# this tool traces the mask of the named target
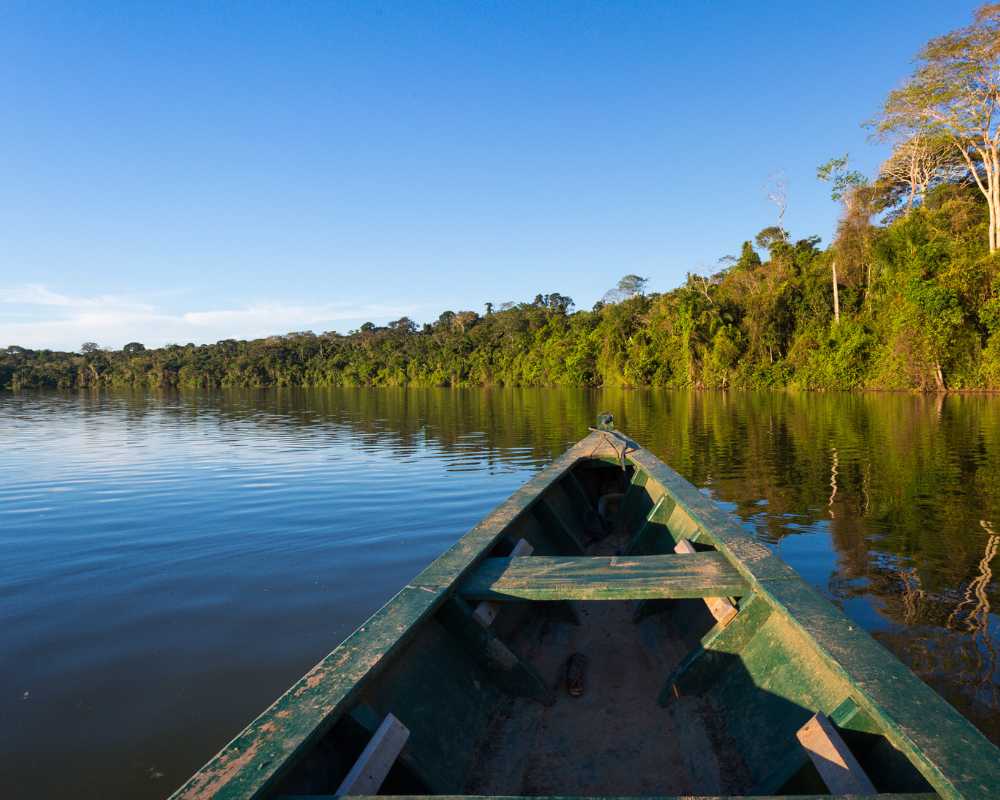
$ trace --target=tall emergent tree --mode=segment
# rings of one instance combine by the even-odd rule
[[[991,253],[1000,248],[1000,101],[1000,3],[991,3],[978,8],[972,24],[935,39],[927,44],[917,57],[917,69],[902,87],[890,93],[876,126],[881,133],[947,137],[962,159],[969,173],[986,199],[989,211],[989,248]]]
[[[618,282],[616,287],[606,292],[603,298],[603,302],[608,303],[614,303],[644,294],[649,279],[635,274],[629,274],[622,277]]]
[[[868,180],[860,171],[848,169],[849,157],[847,153],[841,157],[831,159],[817,168],[817,178],[822,181],[831,183],[831,199],[842,202],[844,209],[841,225],[852,218],[859,199],[859,190],[866,186]],[[840,322],[839,284],[837,265],[837,253],[831,261],[831,272],[833,295],[833,307],[835,323]]]
[[[931,136],[918,132],[909,135],[896,143],[890,156],[880,167],[879,178],[895,195],[900,187],[906,196],[904,214],[909,214],[918,200],[923,201],[929,188],[941,180],[960,179],[965,172],[965,165],[958,163],[960,158],[949,138],[941,135]]]

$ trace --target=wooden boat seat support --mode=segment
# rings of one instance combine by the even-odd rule
[[[725,597],[705,597],[704,601],[710,612],[720,626],[726,626],[737,614],[737,609],[733,603]],[[691,542],[687,540],[680,540],[674,548],[676,553],[686,555],[693,555],[697,552]]]
[[[467,646],[470,655],[485,671],[499,688],[513,696],[528,697],[548,706],[555,704],[555,695],[535,669],[507,647],[489,628],[484,626],[474,615],[473,608],[460,597],[451,597],[442,606],[436,618],[452,634]]]
[[[751,795],[769,795],[778,793],[811,761],[811,755],[798,739],[802,729],[796,734],[796,741],[789,742],[787,755],[780,759],[769,774],[755,785],[749,793]],[[878,733],[867,714],[862,710],[853,699],[848,698],[829,714],[828,722],[835,726],[834,732],[839,740],[843,742],[837,729],[861,730],[870,733]]]
[[[672,698],[681,694],[702,694],[736,662],[738,654],[750,641],[770,616],[771,608],[760,595],[751,595],[743,604],[738,613],[728,625],[714,625],[702,638],[699,645],[689,653],[674,669],[668,677],[659,698],[660,705],[666,706]]]
[[[821,713],[817,713],[798,730],[796,737],[831,793],[840,794],[873,795],[877,793],[874,786],[836,729],[827,717]]]
[[[394,715],[388,713],[340,785],[335,794],[339,796],[348,795],[372,795],[377,793],[402,750],[409,736],[409,730]]]
[[[459,586],[459,593],[469,600],[497,602],[575,600],[628,600],[741,596],[749,591],[743,578],[721,553],[706,552],[689,555],[669,555],[597,557],[536,557],[486,558]]]
[[[484,627],[488,627],[493,623],[501,608],[500,604],[492,601],[481,601],[474,610],[473,615]],[[531,555],[534,549],[533,546],[524,539],[520,539],[514,546],[511,552],[511,557],[525,557]]]
[[[360,741],[371,739],[377,731],[383,719],[383,715],[371,706],[365,703],[359,703],[346,715],[346,720],[352,727],[352,734]],[[425,792],[433,792],[435,788],[432,781],[408,751],[408,747],[404,747],[397,758],[396,763],[397,768],[401,768],[406,778],[411,782],[423,787]]]
[[[633,553],[656,552],[657,538],[676,536],[678,532],[691,533],[689,537],[677,540],[674,547],[676,553],[685,555],[698,552],[693,546],[700,532],[688,515],[676,505],[665,523],[660,520],[659,513],[667,496],[659,500],[643,526],[633,539],[626,552]],[[719,624],[724,626],[735,616],[736,610],[735,606],[731,601],[724,598],[704,598],[706,605]],[[669,601],[646,599],[638,603],[633,614],[633,623],[639,623],[644,619],[669,607]]]

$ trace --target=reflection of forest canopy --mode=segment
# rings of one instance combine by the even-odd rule
[[[982,522],[1000,529],[1000,402],[988,396],[837,393],[501,389],[494,390],[337,388],[318,390],[292,388],[262,391],[181,392],[162,402],[144,392],[85,393],[68,401],[98,422],[111,405],[137,426],[175,423],[177,416],[238,431],[245,428],[248,442],[272,436],[329,440],[331,447],[347,437],[353,450],[391,451],[406,459],[424,446],[451,456],[480,459],[496,469],[533,461],[539,468],[580,438],[602,410],[612,410],[619,426],[693,482],[727,503],[757,536],[771,543],[796,534],[831,536],[838,563],[830,576],[815,576],[836,600],[870,602],[888,626],[875,634],[991,737],[1000,743],[1000,703],[995,636],[983,627],[1000,601],[1000,588],[989,572],[1000,568],[995,556],[984,564],[991,535]],[[27,393],[11,401],[16,404],[36,401]]]
[[[283,389],[266,391],[184,392],[161,404],[144,393],[86,393],[76,402],[100,417],[112,403],[140,423],[180,414],[202,423],[214,417],[220,426],[248,426],[248,440],[271,434],[286,438],[292,425],[296,437],[349,439],[352,448],[396,451],[402,459],[422,447],[483,459],[492,466],[524,465],[527,456],[540,467],[582,436],[600,411],[612,410],[619,426],[693,482],[735,506],[735,512],[757,536],[771,543],[795,534],[831,536],[838,563],[824,588],[837,600],[865,599],[888,626],[875,634],[996,741],[1000,742],[1000,685],[994,635],[986,627],[1000,600],[1000,589],[990,570],[1000,570],[992,531],[1000,530],[1000,402],[985,396],[767,392],[758,393],[508,389],[492,390],[335,388],[324,390]],[[30,394],[14,402],[33,402]]]
[[[600,411],[612,410],[616,424],[697,485],[709,488],[716,498],[734,503],[737,515],[751,523],[758,536],[771,541],[818,524],[828,527],[841,558],[842,576],[852,577],[915,567],[923,590],[944,595],[959,591],[982,557],[986,536],[980,520],[1000,521],[1000,404],[986,396],[919,396],[888,394],[667,392],[608,389],[590,391],[403,389],[370,390],[341,388],[326,390],[229,391],[217,394],[185,393],[167,407],[140,393],[83,396],[83,404],[100,414],[106,403],[124,404],[130,414],[189,415],[199,420],[218,415],[221,425],[252,424],[256,436],[301,425],[301,435],[325,437],[345,429],[360,450],[366,441],[404,453],[424,444],[451,453],[476,453],[501,465],[515,451],[521,463],[528,452],[539,467],[583,436]],[[892,557],[886,563],[872,557],[873,552]]]

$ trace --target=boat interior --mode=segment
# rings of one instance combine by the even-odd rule
[[[343,713],[276,783],[275,796],[354,794],[439,795],[716,796],[894,794],[938,795],[852,697],[852,688],[788,618],[752,592],[743,575],[715,547],[664,487],[622,458],[580,458],[504,527],[492,546],[379,672],[359,685]]]

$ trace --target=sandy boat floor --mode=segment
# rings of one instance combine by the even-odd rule
[[[692,635],[686,644],[671,619],[686,618],[686,614],[654,613],[638,624],[632,621],[636,602],[575,602],[581,625],[571,625],[544,614],[522,615],[503,638],[557,690],[557,703],[549,708],[527,699],[511,699],[495,714],[475,758],[465,790],[469,794],[516,795],[624,795],[725,794],[747,788],[746,770],[722,737],[718,711],[697,697],[679,697],[663,708],[656,701],[671,670],[690,650]],[[574,651],[587,656],[586,688],[582,697],[570,697],[565,686],[565,662]],[[616,542],[607,540],[589,549],[591,555],[614,552]],[[696,619],[705,607],[698,601],[681,601],[689,605]]]

